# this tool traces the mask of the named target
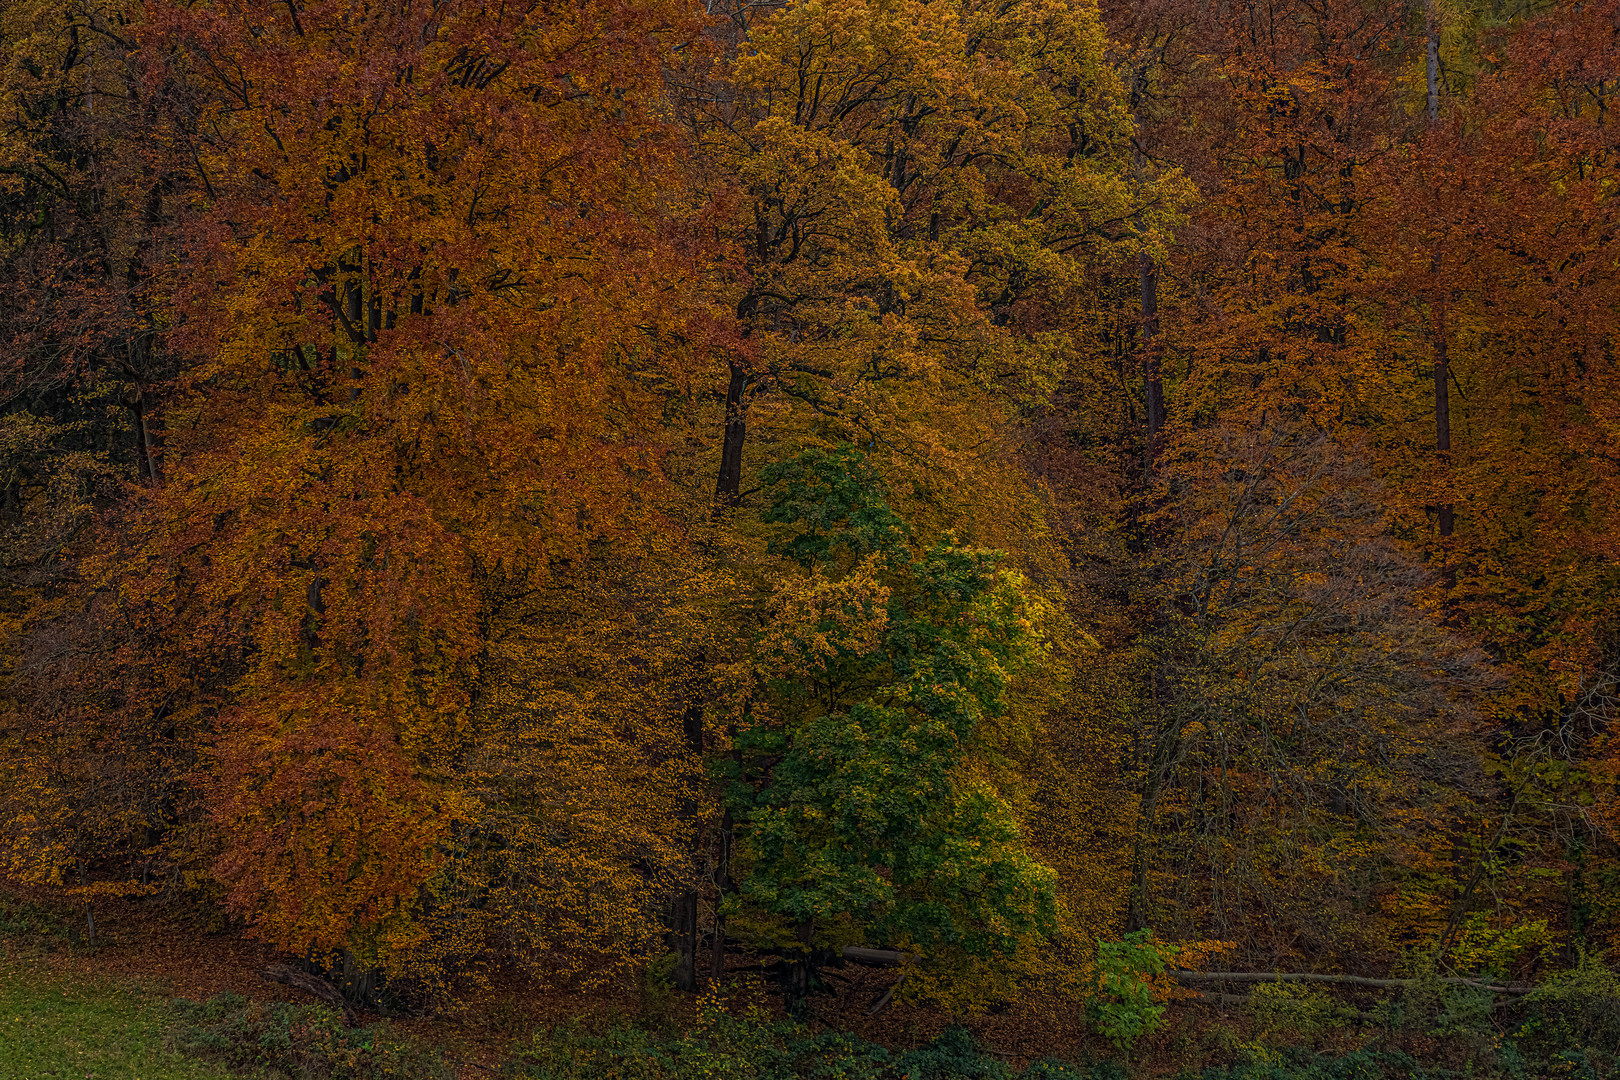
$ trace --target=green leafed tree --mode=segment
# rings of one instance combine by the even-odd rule
[[[1013,954],[1023,938],[1050,934],[1056,919],[1054,876],[1026,848],[1014,799],[997,766],[1011,723],[1015,679],[1045,662],[1041,602],[997,551],[959,546],[949,536],[916,551],[858,450],[811,450],[766,471],[775,497],[766,517],[784,531],[773,547],[799,561],[804,572],[784,574],[770,627],[756,645],[757,700],[728,764],[730,803],[741,825],[739,907],[777,928],[788,951],[795,952],[794,989],[806,990],[818,956],[829,946],[859,942],[896,945],[930,963]]]

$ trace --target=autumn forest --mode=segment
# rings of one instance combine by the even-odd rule
[[[365,1008],[452,1009],[511,979],[575,993],[662,981],[678,996],[752,974],[790,1014],[833,994],[851,957],[901,971],[892,1000],[950,1018],[1029,1009],[1130,1046],[1159,1027],[1165,1000],[1238,997],[1199,973],[1313,973],[1523,991],[1573,969],[1620,991],[1620,787],[1620,138],[1620,4],[1613,0],[411,0],[4,0],[0,106],[0,878],[86,923],[115,906],[263,943]]]

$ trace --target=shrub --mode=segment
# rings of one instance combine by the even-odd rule
[[[82,935],[77,929],[70,926],[59,914],[39,905],[0,893],[0,936],[19,940],[23,944],[54,948],[71,943],[77,943]]]
[[[1583,1063],[1587,1054],[1594,1052],[1610,1057],[1620,1055],[1620,977],[1594,957],[1582,954],[1575,968],[1548,979],[1525,998],[1527,1019],[1519,1034],[1529,1044],[1549,1055],[1580,1050]]]
[[[896,1053],[847,1033],[828,1031],[815,1034],[797,1023],[774,1020],[756,1010],[735,1018],[720,1009],[717,1002],[704,1000],[697,1029],[678,1039],[662,1040],[647,1030],[622,1026],[601,1034],[587,1034],[574,1027],[538,1032],[533,1041],[517,1052],[507,1070],[523,1080],[1015,1080],[1010,1066],[979,1049],[969,1031],[953,1026],[926,1047]],[[1019,1074],[1017,1080],[1125,1080],[1124,1074],[1109,1064],[1097,1072],[1054,1061],[1041,1061]]]
[[[1257,984],[1249,995],[1248,1007],[1263,1032],[1269,1034],[1281,1031],[1291,1031],[1307,1038],[1347,1025],[1356,1018],[1356,1011],[1317,988],[1295,983],[1274,982]]]
[[[1366,1051],[1357,1051],[1340,1057],[1297,1055],[1288,1061],[1278,1054],[1276,1060],[1259,1061],[1230,1066],[1205,1068],[1201,1073],[1184,1075],[1183,1080],[1382,1080],[1386,1078],[1423,1076],[1438,1080],[1437,1074],[1411,1071],[1411,1061],[1400,1055],[1381,1055]]]
[[[529,1080],[824,1080],[882,1080],[891,1057],[885,1049],[840,1032],[813,1034],[793,1022],[774,1020],[762,1011],[752,1010],[739,1017],[728,1014],[714,998],[700,1001],[698,1026],[680,1038],[663,1039],[643,1028],[617,1027],[601,1034],[589,1034],[577,1028],[562,1027],[536,1033],[532,1041],[516,1051],[507,1069],[514,1075]]]
[[[385,1024],[348,1029],[339,1014],[321,1006],[250,1002],[236,994],[222,994],[204,1003],[184,1006],[177,1041],[183,1050],[245,1071],[258,1070],[289,1080],[450,1080],[454,1075],[441,1056],[393,1036]]]
[[[950,1027],[927,1047],[905,1053],[896,1064],[897,1074],[916,1080],[1012,1080],[1012,1073],[1006,1064],[979,1051],[971,1034],[962,1027]]]
[[[1111,1040],[1124,1053],[1128,1054],[1138,1038],[1158,1030],[1166,1007],[1155,1003],[1153,977],[1163,974],[1166,964],[1178,952],[1174,946],[1152,940],[1151,930],[1143,929],[1126,935],[1120,942],[1098,942],[1094,989],[1086,1010],[1098,1032]]]

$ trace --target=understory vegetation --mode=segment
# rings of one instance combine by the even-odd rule
[[[475,1071],[525,1080],[1118,1080],[1145,1075],[1201,1080],[1530,1080],[1549,1077],[1591,1080],[1614,1075],[1620,1043],[1620,1019],[1611,1012],[1599,1021],[1590,1011],[1613,987],[1595,988],[1588,974],[1561,980],[1512,1022],[1517,1026],[1505,1036],[1489,1024],[1441,1018],[1439,1026],[1399,1028],[1349,1023],[1326,1002],[1290,997],[1290,1005],[1256,1004],[1219,1020],[1208,1015],[1150,1054],[1151,1071],[1118,1058],[1073,1061],[1050,1057],[1024,1063],[956,1026],[912,1049],[894,1049],[845,1033],[772,1016],[759,1008],[730,1012],[717,999],[702,998],[688,1024],[648,1019],[544,1028],[514,1039],[498,1066],[474,1066],[418,1037],[401,1035],[386,1021],[346,1028],[341,1015],[323,1006],[255,1002],[230,993],[196,1004],[101,985],[88,989],[11,973],[0,979],[6,1026],[0,1032],[0,1075],[11,1077],[138,1077],[147,1080],[221,1080],[228,1076],[272,1080],[448,1080]],[[1191,1056],[1207,1063],[1176,1067]]]

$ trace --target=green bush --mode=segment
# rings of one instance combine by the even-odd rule
[[[961,1027],[950,1027],[929,1046],[903,1054],[895,1064],[895,1074],[917,1080],[1012,1080],[1013,1074],[1006,1064],[979,1051],[970,1033]]]
[[[237,994],[221,994],[204,1003],[184,1006],[176,1041],[185,1052],[225,1063],[236,1070],[259,1070],[287,1080],[448,1080],[454,1075],[441,1056],[393,1036],[384,1023],[351,1029],[345,1026],[340,1015],[322,1006],[251,1002]]]
[[[1114,1063],[1105,1063],[1086,1069],[1064,1062],[1048,1059],[1034,1062],[1019,1076],[1019,1080],[1129,1080],[1128,1074]]]
[[[1594,957],[1582,955],[1575,968],[1546,980],[1525,998],[1526,1020],[1519,1033],[1520,1039],[1529,1047],[1547,1055],[1578,1053],[1584,1069],[1587,1056],[1594,1053],[1610,1059],[1620,1055],[1620,977]]]
[[[1398,1078],[1423,1076],[1428,1080],[1439,1080],[1445,1073],[1412,1072],[1412,1061],[1403,1055],[1385,1055],[1364,1051],[1358,1051],[1341,1057],[1330,1057],[1295,1053],[1290,1059],[1207,1068],[1196,1074],[1184,1074],[1183,1080],[1394,1080]]]
[[[665,1040],[642,1028],[621,1027],[593,1035],[571,1027],[540,1032],[513,1056],[508,1073],[523,1080],[1016,1080],[1106,1080],[1126,1080],[1112,1064],[1095,1071],[1055,1061],[1041,1061],[1017,1075],[1007,1064],[980,1050],[967,1030],[955,1026],[925,1047],[898,1053],[843,1032],[812,1032],[795,1022],[774,1020],[759,1011],[734,1018],[709,1000],[700,1008],[700,1024],[683,1038]]]
[[[1162,974],[1168,961],[1178,952],[1174,946],[1153,941],[1150,929],[1142,929],[1126,935],[1118,942],[1098,941],[1094,987],[1086,1011],[1098,1031],[1128,1055],[1138,1038],[1158,1030],[1166,1007],[1154,1003],[1152,977]]]
[[[25,944],[38,945],[50,948],[78,942],[83,934],[67,923],[61,915],[44,907],[5,894],[0,892],[0,937],[16,939]]]
[[[1248,996],[1248,1008],[1265,1035],[1285,1031],[1308,1037],[1316,1036],[1345,1026],[1356,1019],[1356,1011],[1318,988],[1298,983],[1273,982],[1257,984]]]
[[[888,1075],[889,1051],[840,1032],[813,1033],[791,1022],[774,1020],[756,1010],[735,1018],[709,998],[701,1004],[698,1027],[679,1038],[664,1039],[643,1028],[617,1027],[599,1035],[562,1027],[536,1033],[532,1041],[515,1052],[508,1068],[513,1075],[530,1080],[757,1080],[881,1080]]]

